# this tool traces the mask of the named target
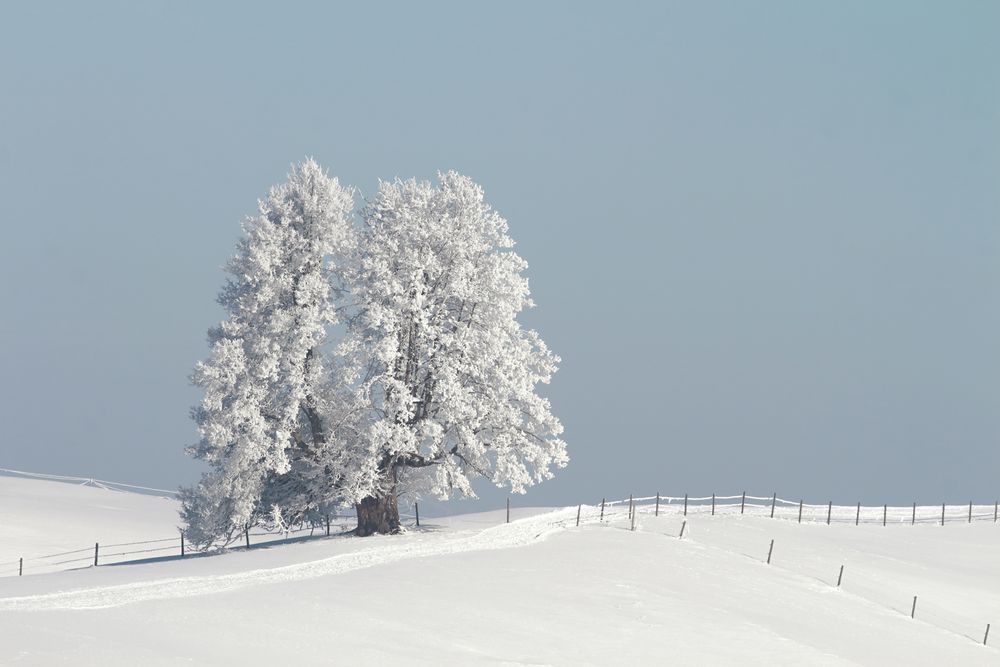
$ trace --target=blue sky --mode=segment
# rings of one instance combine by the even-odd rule
[[[438,169],[457,169],[480,181],[526,257],[537,308],[524,317],[564,359],[548,394],[566,427],[571,466],[519,502],[567,504],[635,493],[771,493],[821,502],[988,501],[1000,493],[1000,43],[1000,6],[994,3],[466,3],[97,3],[10,3],[0,10],[0,309],[0,466],[167,486],[191,482],[200,469],[181,452],[196,436],[186,412],[199,399],[186,377],[207,350],[204,331],[222,316],[214,301],[243,218],[295,160],[310,156],[367,195],[382,177],[433,177]],[[502,494],[486,492],[483,503],[497,505]]]

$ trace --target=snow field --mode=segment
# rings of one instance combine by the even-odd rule
[[[93,561],[93,546],[96,541],[111,544],[179,537],[177,502],[166,498],[110,490],[77,484],[0,476],[0,577],[17,576],[20,557],[24,559],[24,575],[85,566]],[[61,554],[53,558],[38,559],[39,556]]]
[[[98,568],[0,580],[0,664],[262,664],[471,664],[891,665],[1000,664],[1000,649],[981,645],[985,624],[1000,617],[1000,579],[994,563],[1000,528],[987,521],[934,525],[806,523],[725,509],[715,516],[666,503],[655,518],[652,505],[639,505],[633,532],[626,507],[606,503],[603,523],[599,506],[583,506],[578,528],[575,507],[552,511],[513,509],[511,524],[505,524],[503,511],[424,521],[428,525],[401,536],[362,538],[339,537],[200,558]],[[764,564],[770,540],[776,541],[771,565]],[[919,596],[915,620],[908,618],[913,595]],[[841,588],[835,586],[840,564],[846,565]],[[126,506],[132,494],[115,494]],[[685,538],[677,537],[685,520]]]

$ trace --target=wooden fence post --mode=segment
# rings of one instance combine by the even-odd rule
[[[506,502],[506,523],[510,524],[510,498],[508,495]]]
[[[986,646],[990,628],[990,624],[988,623],[986,627],[986,631],[984,637],[983,645]]]
[[[1000,502],[995,502],[994,522],[997,523],[998,517],[998,508],[1000,508]]]
[[[742,495],[741,508],[741,515],[744,514],[745,503],[746,497],[746,492],[744,491]]]
[[[658,516],[658,512],[660,501],[660,496],[659,492],[657,492],[656,497],[656,503],[654,516]]]
[[[913,604],[911,610],[911,619],[915,617],[915,609],[917,601],[917,596],[914,596],[913,600]]]
[[[712,506],[711,515],[713,516],[715,515],[715,511],[716,499],[715,493],[713,493],[712,496]]]
[[[606,499],[602,498],[601,508],[600,519],[603,522],[604,513],[605,509],[605,503]]]
[[[842,577],[844,569],[844,565],[841,565],[840,568],[839,575],[838,573],[837,587],[841,586]]]
[[[887,524],[887,504],[884,504],[883,523],[884,528]]]
[[[860,525],[859,524],[860,512],[861,504],[859,501],[857,505],[856,518],[856,526]]]
[[[95,543],[94,560],[94,567],[98,566],[98,565],[99,543]]]
[[[945,522],[945,503],[942,503],[941,525],[944,526]]]
[[[23,576],[23,558],[22,556],[19,560],[19,576]]]
[[[250,548],[249,531],[249,527],[248,523],[245,527],[245,535],[246,547],[249,551]]]
[[[181,557],[185,557],[185,537],[183,532],[181,532],[180,538],[181,542],[180,545]]]
[[[685,531],[686,525],[686,521],[685,519],[682,523],[682,527],[679,535],[679,539],[682,539]]]
[[[802,520],[803,501],[800,499],[798,515],[798,523],[801,524]]]
[[[913,505],[911,521],[911,525],[915,525],[916,501],[915,503],[914,501]]]
[[[969,506],[968,519],[968,523],[971,523],[972,519],[972,513],[973,503],[974,502],[970,501]]]
[[[685,493],[684,500],[684,504],[683,515],[685,516],[687,515],[688,501],[688,495],[689,494]]]
[[[832,499],[829,503],[828,508],[828,512],[827,525],[830,525],[831,521],[832,513]]]
[[[634,516],[635,510],[633,498],[633,494],[630,494],[629,503],[629,517],[632,521],[634,527]]]
[[[767,564],[770,564],[773,550],[774,543],[774,539],[771,540],[767,559]]]
[[[330,518],[328,515],[325,517],[326,521],[326,536],[329,537],[330,535]]]
[[[418,527],[420,526],[419,513],[419,505],[416,501],[414,504],[415,512],[415,516],[416,526]]]
[[[772,504],[771,509],[770,518],[774,518],[775,507],[776,501],[776,492],[774,492],[772,498]]]
[[[578,527],[580,524],[580,518],[582,506],[582,504],[578,506],[578,511],[576,519],[576,526]]]

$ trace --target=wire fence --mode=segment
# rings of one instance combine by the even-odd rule
[[[997,523],[1000,516],[1000,501],[989,504],[976,504],[971,501],[966,504],[919,505],[915,503],[905,506],[882,505],[876,506],[858,504],[852,505],[817,504],[784,499],[776,496],[754,496],[743,493],[738,495],[682,496],[646,496],[627,499],[601,501],[607,513],[620,512],[624,506],[629,514],[634,507],[638,512],[695,514],[763,516],[802,523],[846,524],[862,525],[939,524],[967,523],[987,521]]]
[[[689,515],[710,519],[714,516],[747,516],[801,524],[898,526],[971,524],[977,522],[998,523],[1000,504],[958,504],[893,506],[814,504],[777,498],[776,493],[769,497],[741,494],[732,496],[646,496],[612,500],[602,499],[599,504],[578,506],[577,523],[600,523],[634,531],[638,521],[656,516],[673,520],[674,537],[684,539]],[[775,539],[755,545],[742,545],[733,552],[767,567],[773,567],[847,592],[884,608],[927,623],[980,644],[987,645],[992,625],[974,612],[988,610],[992,605],[973,605],[962,595],[935,590],[932,581],[930,596],[914,595],[921,579],[903,571],[899,577],[890,577],[861,554],[845,557],[843,552],[836,555],[817,552],[814,544],[779,544],[775,559]]]
[[[94,546],[38,556],[24,557],[12,561],[0,562],[0,577],[48,573],[109,565],[116,565],[154,560],[183,558],[203,554],[209,551],[192,551],[182,532],[175,537],[115,543],[94,542]],[[284,530],[265,530],[258,527],[247,529],[238,535],[238,539],[225,546],[214,548],[211,552],[242,550],[342,535],[353,527],[357,517],[346,512],[340,513],[321,524],[302,525]],[[400,519],[413,526],[416,518],[413,514],[400,513]]]
[[[114,543],[95,542],[94,546],[48,554],[24,557],[0,563],[0,577],[48,573],[93,567],[186,557],[205,552],[191,550],[182,531],[175,536],[156,539]],[[244,549],[332,536],[345,533],[356,520],[353,508],[334,508],[335,513],[322,524],[301,525],[277,530],[264,530],[259,527],[251,527],[239,534],[233,541],[212,551]],[[30,472],[0,467],[0,475],[54,481],[92,487],[115,492],[140,493],[174,499],[178,495],[176,491],[90,478]],[[400,518],[419,525],[419,516],[400,512]]]
[[[770,496],[741,495],[678,496],[657,495],[601,500],[600,504],[579,505],[575,523],[608,523],[635,530],[637,515],[672,517],[683,520],[677,537],[683,538],[688,516],[750,516],[802,524],[873,525],[890,526],[990,522],[997,524],[1000,517],[1000,503],[986,504],[958,504],[891,506],[852,505],[816,504]],[[187,551],[183,532],[174,537],[103,544],[0,563],[0,576],[17,576],[103,566],[181,558],[194,555]],[[301,525],[285,530],[266,531],[260,528],[247,528],[239,537],[244,543],[222,549],[234,550],[342,535],[357,518],[348,511],[319,524]],[[895,611],[916,617],[918,596],[913,596],[912,605],[901,589],[859,567],[849,570],[848,584],[842,586],[845,569],[841,563],[835,585]],[[989,633],[989,623],[980,640],[975,630],[976,620],[939,601],[925,600],[920,603],[920,618],[937,626],[986,644]],[[823,563],[821,571],[816,556],[784,560],[790,555],[781,553],[782,564],[774,566],[833,585],[833,563]],[[14,473],[37,478],[84,483],[111,490],[142,489],[147,492],[170,493],[162,490],[90,479],[28,473],[0,468],[0,473]],[[414,514],[399,514],[410,526],[420,526],[418,505],[414,502]],[[766,564],[771,567],[775,543],[773,538],[767,551]],[[508,497],[506,521],[511,522],[511,505]]]
[[[165,496],[173,499],[179,493],[175,490],[168,490],[90,478],[37,473],[4,468],[0,468],[0,474],[33,479],[37,479],[70,483],[113,491],[134,492]]]
[[[670,515],[744,515],[813,524],[896,525],[967,523],[987,521],[996,523],[1000,517],[1000,504],[958,504],[896,506],[844,505],[806,503],[772,496],[755,496],[744,493],[739,495],[679,496],[654,495],[602,501],[588,508],[587,516],[581,518],[587,522],[624,517],[634,520],[637,514]],[[95,542],[94,546],[0,563],[0,577],[53,572],[88,567],[192,556],[182,532],[175,537],[108,544]],[[301,525],[285,530],[266,531],[260,528],[251,528],[238,535],[225,549],[242,549],[326,537],[344,533],[357,518],[352,515],[353,509],[346,509],[324,524]],[[409,526],[420,526],[418,506],[414,504],[415,514],[400,513]],[[34,477],[63,481],[85,479],[32,473],[22,473]],[[146,488],[149,492],[161,490],[117,484],[121,487]],[[508,501],[506,521],[510,522],[510,506]],[[84,480],[104,484],[99,480]]]

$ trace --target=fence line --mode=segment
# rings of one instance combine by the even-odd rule
[[[816,504],[784,499],[776,496],[741,495],[723,496],[648,496],[604,501],[607,511],[614,511],[614,507],[628,507],[630,503],[644,513],[675,513],[681,511],[692,514],[712,512],[722,515],[741,514],[810,523],[864,524],[868,525],[969,523],[987,521],[997,523],[1000,503],[984,504],[967,503],[959,504],[925,505],[912,504],[903,506],[883,505],[872,506],[857,504],[852,505]]]
[[[753,517],[798,522],[799,506],[812,512],[803,514],[804,520],[814,524],[842,523],[875,524],[887,526],[891,524],[969,524],[975,521],[997,523],[999,504],[977,505],[973,502],[957,505],[920,506],[915,503],[907,506],[880,506],[817,504],[778,499],[776,495],[761,497],[740,494],[736,496],[709,496],[701,498],[658,496],[635,497],[612,500],[603,499],[595,504],[581,506],[589,522],[614,523],[618,529],[628,531],[635,530],[635,516],[640,514],[649,519],[666,514],[675,521],[682,519],[680,533],[662,533],[683,538],[689,514],[700,514],[704,521],[712,521],[710,513],[737,516],[742,513]],[[920,609],[916,609],[917,596],[905,597],[900,585],[884,582],[878,577],[856,571],[848,577],[847,589],[867,601],[910,618],[916,617],[942,629],[987,646],[991,624],[960,610],[920,596]],[[832,566],[828,575],[817,571],[814,563],[797,561],[776,566],[789,572],[813,578],[837,588],[844,588],[845,566]],[[759,555],[753,556],[742,551],[738,552],[770,567],[776,544],[774,539],[761,542]],[[868,510],[867,518],[861,513]],[[785,513],[777,514],[784,507]]]
[[[179,537],[172,538],[166,538],[154,540],[139,541],[122,543],[103,545],[109,548],[113,547],[128,546],[147,544],[162,542],[175,541],[179,540]]]
[[[596,521],[598,507],[604,520],[627,515],[631,520],[637,515],[683,514],[744,515],[805,523],[885,525],[891,524],[938,524],[980,521],[997,522],[999,504],[979,505],[972,503],[959,505],[923,506],[880,506],[816,504],[779,498],[776,494],[770,496],[738,495],[684,496],[666,496],[658,494],[617,500],[604,500],[591,506],[595,515],[587,520]],[[104,564],[120,564],[144,560],[149,557],[141,555],[173,551],[180,557],[186,556],[182,534],[175,537],[110,544],[31,557],[0,563],[0,577],[43,571],[49,572],[72,569],[58,566],[92,563]],[[237,544],[247,537],[257,539],[251,548],[262,544],[279,544],[286,541],[326,537],[328,528],[327,523],[271,531],[251,530],[239,534],[232,544]],[[12,473],[63,481],[85,479],[64,476],[27,473],[0,468],[0,473]],[[165,544],[164,546],[121,551],[105,551],[142,545]],[[335,525],[339,532],[345,528],[344,520],[349,514],[343,514]],[[414,514],[400,513],[401,519],[415,519]],[[163,491],[132,485],[119,485],[156,491]],[[84,480],[88,482],[104,483],[99,480]],[[75,558],[62,557],[88,554]],[[123,558],[127,556],[143,556],[139,558]],[[106,563],[103,559],[119,559]],[[242,545],[232,549],[246,549]]]
[[[997,523],[1000,503],[977,505],[973,502],[960,505],[920,506],[915,503],[907,506],[880,506],[817,504],[778,498],[776,494],[762,496],[743,495],[694,497],[686,495],[677,497],[660,495],[614,500],[603,499],[592,505],[578,505],[575,525],[579,526],[584,517],[588,523],[603,523],[616,518],[626,518],[634,531],[636,515],[658,516],[662,513],[685,517],[678,537],[683,538],[688,514],[746,515],[777,520],[817,523],[889,524],[890,509],[894,524],[947,523],[949,518],[964,523],[987,520]],[[184,538],[182,533],[175,537],[95,546],[91,555],[91,547],[0,563],[0,576],[13,576],[13,568],[22,575],[26,562],[34,570],[75,564],[62,571],[103,564],[102,560],[170,551],[184,558]],[[325,523],[273,531],[239,533],[236,543],[245,536],[272,539],[236,549],[247,549],[263,544],[280,544],[289,540],[289,536],[309,531],[309,536],[290,538],[295,540],[327,537],[331,525],[328,517]],[[963,621],[961,630],[950,630],[971,638],[964,629],[971,618],[922,602],[921,617],[931,616],[937,626],[947,630],[958,620]],[[110,553],[101,549],[168,543],[174,543],[164,546]],[[891,602],[880,601],[861,595],[864,599],[903,613]],[[109,563],[113,565],[150,560],[149,555]],[[775,544],[772,538],[765,562],[770,566]],[[46,563],[48,559],[80,554],[89,555]],[[841,587],[845,568],[841,564],[835,587]],[[917,596],[914,596],[908,615],[915,616]],[[573,525],[571,518],[558,522],[568,528]],[[986,644],[990,627],[988,623],[981,643]],[[510,498],[507,500],[507,522],[510,521]],[[413,519],[413,515],[401,513],[399,517]],[[862,522],[862,510],[869,510]],[[340,528],[345,524],[342,520],[336,524]],[[798,570],[786,567],[791,573]]]
[[[98,565],[116,565],[142,561],[150,557],[145,555],[170,552],[178,557],[194,556],[190,550],[185,551],[183,535],[179,533],[176,537],[107,544],[98,543],[85,548],[38,556],[24,557],[11,561],[0,563],[0,577],[37,573],[51,573],[95,565],[95,554]],[[326,537],[326,524],[311,526],[302,526],[285,530],[249,532],[250,537],[261,538],[251,547],[280,544],[291,539],[299,540],[304,539]],[[349,524],[342,520],[330,525],[339,531]],[[169,544],[139,549],[116,550],[125,547],[164,544]],[[87,553],[88,555],[65,559],[61,557]],[[308,535],[290,538],[289,536],[307,532]],[[240,546],[227,547],[222,549],[246,549]],[[128,559],[124,556],[141,556]]]
[[[0,474],[4,474],[23,477],[53,481],[74,482],[80,485],[86,485],[113,491],[135,490],[167,495],[172,498],[178,496],[178,490],[168,490],[98,479],[30,472],[4,468],[0,468]]]

